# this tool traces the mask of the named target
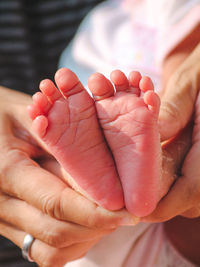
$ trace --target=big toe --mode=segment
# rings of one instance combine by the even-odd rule
[[[88,82],[88,86],[91,92],[92,93],[95,100],[102,100],[109,97],[114,95],[114,88],[112,84],[104,75],[99,73],[95,73],[90,76]]]
[[[55,75],[55,80],[58,87],[66,98],[70,96],[78,93],[84,90],[86,90],[85,89],[79,80],[77,76],[74,72],[69,69],[65,68],[62,68],[58,70]]]

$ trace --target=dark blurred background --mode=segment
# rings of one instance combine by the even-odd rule
[[[74,35],[81,21],[94,6],[103,1],[99,0],[45,0],[41,1],[37,0],[0,0],[0,84],[12,89],[28,92],[31,94],[36,91],[40,80],[44,78],[53,78],[57,65],[60,54],[70,41]]]

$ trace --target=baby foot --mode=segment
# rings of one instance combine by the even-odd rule
[[[75,74],[68,69],[63,68],[58,71],[55,76],[55,80],[59,91],[51,80],[43,80],[40,85],[41,92],[37,92],[33,97],[34,104],[28,107],[29,115],[33,121],[32,125],[34,131],[46,145],[49,151],[58,161],[65,170],[73,179],[73,186],[81,192],[93,199],[97,203],[105,208],[112,210],[118,210],[124,206],[123,193],[111,154],[108,149],[97,120],[94,102],[82,85]]]
[[[157,123],[160,103],[159,98],[154,91],[153,85],[149,77],[143,77],[137,72],[132,72],[128,80],[122,72],[118,71],[114,71],[111,75],[111,79],[114,84],[117,92],[114,95],[114,89],[110,81],[102,75],[98,73],[94,74],[90,77],[88,85],[96,101],[96,107],[99,120],[108,144],[113,154],[124,192],[125,204],[128,211],[139,217],[148,215],[154,210],[159,200],[160,195],[161,163],[161,150],[159,132]]]

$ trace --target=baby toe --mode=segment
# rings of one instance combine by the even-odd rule
[[[42,81],[41,82],[39,86],[42,93],[46,96],[49,101],[49,102],[53,104],[54,102],[60,98],[62,98],[62,95],[61,94],[55,85],[51,80],[47,79],[46,79]]]
[[[88,82],[88,86],[90,90],[93,95],[94,99],[98,101],[110,97],[114,95],[114,88],[112,84],[104,75],[99,73],[95,73],[90,76]]]
[[[110,78],[114,85],[117,93],[119,91],[124,91],[129,90],[129,82],[126,76],[123,72],[119,70],[114,70],[116,71],[111,72]]]

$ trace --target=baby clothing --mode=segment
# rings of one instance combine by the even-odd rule
[[[60,63],[60,67],[67,67],[75,71],[82,82],[86,85],[89,75],[96,71],[100,72],[109,77],[110,72],[118,68],[127,74],[134,69],[140,71],[143,75],[147,75],[151,77],[158,91],[160,88],[160,73],[161,65],[165,57],[197,26],[200,21],[200,0],[123,0],[110,0],[96,7],[83,21],[72,43],[64,51],[61,57]],[[84,258],[68,263],[67,266],[72,267],[150,267],[192,267],[196,266],[180,255],[168,240],[164,232],[163,223],[153,224],[141,223],[135,226],[120,227],[116,231],[105,237],[89,251]]]
[[[124,7],[126,8],[127,12],[132,13],[132,20],[134,25],[138,20],[138,16],[141,20],[143,15],[144,23],[153,28],[157,33],[157,42],[156,47],[157,49],[155,54],[157,62],[161,62],[177,45],[183,41],[186,36],[191,33],[194,28],[200,23],[200,0],[144,0],[140,1],[136,0],[124,0],[122,2]]]
[[[127,74],[133,70],[138,70],[144,75],[149,75],[152,79],[155,85],[156,89],[160,89],[160,68],[163,60],[171,50],[188,35],[200,21],[200,0],[161,0],[110,0],[99,5],[88,14],[82,23],[71,45],[66,48],[62,54],[60,62],[60,66],[69,67],[78,74],[81,81],[86,85],[88,77],[92,73],[97,71],[102,73],[106,76],[109,76],[110,72],[115,69],[121,69]]]
[[[89,251],[85,257],[81,259],[68,263],[65,267],[195,267],[196,265],[192,264],[179,254],[169,241],[165,235],[162,223],[156,224],[141,223],[135,226],[126,226],[118,228],[116,231],[105,237]]]

